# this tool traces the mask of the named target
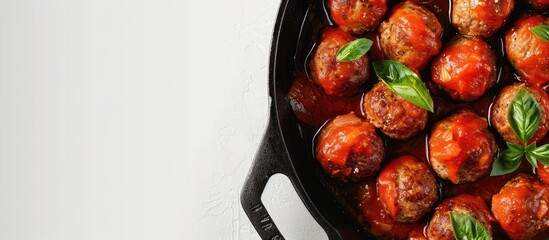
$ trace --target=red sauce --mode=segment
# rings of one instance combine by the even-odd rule
[[[318,128],[328,120],[333,118],[336,116],[346,114],[352,111],[360,113],[360,104],[355,104],[361,100],[361,95],[357,95],[352,97],[339,97],[332,95],[327,95],[321,88],[316,85],[303,74],[298,74],[288,94],[288,98],[295,114],[299,121],[315,128]]]
[[[496,55],[497,60],[498,76],[496,84],[488,89],[486,93],[476,100],[471,102],[462,102],[453,100],[447,93],[439,89],[430,79],[430,63],[419,73],[429,89],[435,103],[435,113],[429,113],[429,119],[426,128],[408,140],[394,140],[384,137],[386,145],[386,153],[383,165],[387,164],[387,160],[404,155],[411,155],[424,162],[429,163],[426,144],[433,124],[450,115],[460,109],[467,109],[471,110],[480,116],[488,119],[491,105],[495,97],[503,87],[521,81],[516,72],[506,59],[503,52],[503,34],[516,20],[520,14],[526,12],[525,4],[517,2],[514,12],[507,21],[506,25],[491,38],[486,40]],[[311,6],[309,15],[305,16],[305,25],[311,28],[301,36],[300,49],[296,56],[296,63],[298,67],[293,84],[288,94],[288,99],[298,120],[308,127],[302,128],[309,132],[303,135],[312,137],[326,121],[338,116],[354,111],[358,115],[362,112],[361,107],[362,94],[349,97],[338,97],[325,94],[323,90],[307,77],[308,58],[323,28],[329,25],[325,11],[321,6]],[[333,194],[367,231],[371,232],[378,236],[391,239],[401,239],[409,237],[415,239],[422,239],[423,230],[432,214],[428,214],[419,222],[412,224],[407,224],[396,222],[385,212],[377,194],[376,177],[369,178],[357,183],[343,183],[330,177],[326,174],[318,174],[322,181]],[[441,199],[465,193],[481,197],[490,206],[492,195],[496,194],[506,182],[519,173],[536,174],[526,160],[522,162],[520,169],[511,174],[497,177],[487,177],[474,183],[455,185],[447,181],[440,181],[440,189]],[[450,15],[448,0],[414,0],[434,12],[443,28],[442,41],[447,42],[456,35],[456,30],[449,24]],[[370,38],[375,42],[368,54],[372,62],[384,58],[379,43],[379,35],[376,31],[358,36]],[[364,92],[369,91],[378,80],[373,71],[363,88]],[[490,130],[496,138],[500,149],[506,149],[505,143],[494,128],[490,126]],[[494,226],[494,239],[506,239],[499,226]],[[393,7],[396,1],[389,1],[389,10]],[[547,135],[540,144],[549,142]],[[541,237],[549,236],[548,232]]]
[[[397,238],[401,239],[407,237],[409,232],[415,229],[423,229],[424,223],[420,221],[420,222],[408,224],[394,221],[390,215],[385,212],[382,205],[379,200],[376,187],[375,179],[363,183],[365,184],[359,186],[356,193],[358,198],[363,200],[359,202],[357,207],[363,212],[363,215],[358,217],[359,221],[368,226],[372,233],[378,236],[389,238]]]
[[[493,158],[497,150],[493,139],[486,129],[488,128],[487,120],[479,117],[473,113],[468,111],[459,111],[461,112],[436,123],[433,128],[429,142],[429,156],[432,164],[437,164],[446,168],[449,180],[456,184],[460,183],[460,169],[472,155],[478,155],[475,164],[476,168],[484,172],[488,172]]]
[[[399,209],[397,205],[396,192],[398,188],[396,183],[394,180],[396,177],[396,168],[392,167],[388,167],[388,164],[380,175],[378,179],[378,193],[381,193],[380,201],[384,203],[391,216],[397,216],[399,212]],[[395,164],[395,161],[390,162]]]

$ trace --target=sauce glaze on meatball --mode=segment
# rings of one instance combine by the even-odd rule
[[[442,53],[434,59],[431,70],[432,80],[444,89],[454,99],[467,101],[471,101],[476,99],[483,95],[487,89],[495,83],[497,75],[496,62],[496,57],[488,44],[479,37],[462,37],[455,38],[448,46],[443,49]]]
[[[374,30],[379,24],[381,19],[385,14],[387,10],[387,0],[328,0],[331,17],[340,28],[352,34],[361,34],[365,32]]]
[[[384,145],[383,141],[377,134],[373,125],[357,116],[353,113],[349,113],[335,118],[325,125],[319,134],[316,144],[316,158],[328,174],[343,181],[356,181],[371,176],[380,169],[380,164],[384,157]]]
[[[541,15],[532,15],[534,16],[523,17],[515,22],[514,26],[505,33],[505,47],[508,59],[521,77],[523,81],[529,84],[539,86],[543,85],[549,81],[549,42],[543,40],[533,33],[530,29],[531,27],[542,24],[549,24],[549,21]]]
[[[495,217],[499,221],[500,225],[510,238],[515,239],[528,239],[533,237],[549,228],[549,188],[538,181],[535,177],[523,174],[519,174],[518,176],[512,179],[504,185],[500,192],[492,197],[492,211]]]
[[[367,53],[355,61],[345,62],[338,62],[336,58],[338,50],[345,45],[356,39],[349,34],[336,28],[327,28],[323,33],[319,46],[316,49],[310,62],[309,67],[313,78],[324,90],[327,94],[339,96],[351,96],[361,92],[363,86],[369,75],[369,71],[368,58]]]
[[[451,16],[452,23],[462,35],[481,36],[487,38],[491,37],[504,23],[506,19],[514,8],[514,0],[453,0]]]
[[[471,111],[466,110],[462,110],[436,123],[433,128],[429,141],[429,159],[432,166],[437,175],[443,179],[449,180],[455,184],[474,182],[486,176],[490,173],[491,167],[493,160],[496,156],[498,148],[493,135],[488,129],[488,124],[485,118],[480,117]]]
[[[435,15],[423,6],[417,5],[409,1],[397,4],[392,10],[390,17],[379,26],[380,38],[380,42],[383,53],[387,58],[400,62],[415,71],[422,69],[429,62],[431,58],[439,53],[441,46],[441,39],[440,39],[442,28]]]
[[[466,194],[461,194],[445,200],[437,206],[435,212],[430,221],[426,230],[428,239],[447,240],[454,240],[454,236],[451,223],[450,212],[468,215],[479,221],[492,235],[492,229],[491,222],[494,221],[493,217],[484,201],[479,197]]]
[[[537,174],[539,179],[544,183],[544,184],[549,185],[549,166],[545,165],[544,165],[540,162],[538,162]]]
[[[490,120],[492,124],[504,139],[507,142],[521,144],[520,139],[516,136],[508,122],[507,116],[510,103],[517,92],[522,88],[526,90],[535,98],[539,105],[541,110],[541,115],[538,129],[530,141],[530,143],[539,140],[544,137],[547,132],[549,125],[548,119],[549,109],[549,96],[542,90],[536,87],[530,87],[524,84],[513,84],[502,89],[491,108]]]
[[[376,127],[380,129],[383,133],[391,138],[398,139],[406,139],[411,137],[424,128],[426,124],[428,115],[426,110],[419,107],[409,102],[394,92],[383,82],[379,82],[368,92],[364,95],[363,104],[363,110],[369,122],[370,122]]]
[[[414,156],[403,156],[393,160],[386,166],[382,170],[378,179],[378,192],[380,200],[388,214],[397,221],[408,223],[415,222],[421,219],[426,213],[430,211],[434,204],[438,199],[438,188],[436,178],[434,174],[425,163],[418,161]]]

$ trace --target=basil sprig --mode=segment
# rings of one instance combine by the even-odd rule
[[[530,26],[530,31],[531,31],[537,35],[537,36],[545,41],[549,41],[549,25],[547,25],[541,24],[543,25],[539,25],[531,27]]]
[[[537,147],[535,142],[528,144],[528,143],[534,135],[538,128],[541,115],[540,106],[533,96],[526,90],[522,88],[514,96],[510,103],[507,115],[507,119],[515,135],[521,140],[522,144],[507,143],[508,149],[501,152],[494,162],[492,169],[491,176],[497,176],[506,174],[515,171],[520,165],[523,155],[529,163],[536,169],[538,160],[545,165],[549,165],[549,144]]]
[[[364,38],[360,38],[355,40],[348,43],[339,49],[337,53],[336,60],[339,62],[347,62],[354,61],[358,59],[368,52],[371,47],[373,43],[371,40]]]
[[[454,212],[450,212],[451,218],[452,227],[455,239],[460,240],[491,240],[492,238],[489,232],[479,221],[468,215],[456,213]]]
[[[381,61],[377,61],[372,63],[377,76],[391,89],[402,97],[413,104],[428,111],[433,112],[434,106],[433,101],[426,86],[416,74],[404,65],[396,61],[388,60]]]

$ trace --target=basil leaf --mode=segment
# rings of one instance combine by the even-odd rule
[[[416,73],[412,71],[403,64],[396,61],[388,60],[384,60],[382,61],[377,61],[372,63],[377,76],[386,82],[397,82],[405,77],[410,76],[414,77],[419,78]]]
[[[508,111],[507,115],[507,119],[513,131],[518,138],[525,144],[530,140],[538,129],[541,113],[539,105],[532,95],[526,90],[522,88],[515,95],[511,101]]]
[[[537,168],[537,162],[536,157],[530,153],[536,149],[536,144],[534,141],[533,143],[525,147],[524,152],[525,150],[525,157],[531,165],[535,168]]]
[[[525,157],[530,164],[535,168],[537,168],[537,162],[536,157],[531,154],[530,152],[526,152],[525,155]]]
[[[371,40],[364,38],[360,38],[355,40],[348,43],[339,49],[337,53],[336,60],[339,62],[347,62],[354,61],[358,59],[364,55],[371,47],[373,43]]]
[[[454,212],[450,212],[452,227],[455,239],[462,240],[491,240],[492,238],[489,232],[479,221],[468,215],[458,213]]]
[[[524,153],[524,149],[521,148],[520,150],[510,149],[505,150],[498,156],[494,162],[492,167],[491,176],[498,176],[513,172],[519,167],[522,157]]]
[[[531,31],[537,35],[540,38],[545,41],[549,41],[549,25],[536,25],[538,26],[530,27],[530,31]]]
[[[507,145],[510,150],[517,152],[523,152],[524,147],[521,145],[513,143],[507,142]]]
[[[531,151],[530,150],[530,154],[543,164],[545,165],[549,165],[549,144],[545,144]]]
[[[433,113],[434,104],[427,88],[420,78],[412,71],[404,65],[398,62],[390,60],[385,60],[383,61],[377,61],[372,63],[377,76],[390,88],[396,93],[411,103],[419,107],[427,110]]]

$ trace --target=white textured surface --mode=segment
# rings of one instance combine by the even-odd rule
[[[0,239],[18,240],[37,239],[67,240],[88,239],[259,239],[238,204],[239,192],[263,133],[267,118],[267,88],[268,52],[279,1],[265,0],[200,1],[158,0],[0,0],[0,149]],[[265,198],[278,224],[292,239],[317,239],[324,235],[310,218],[284,178],[277,178],[271,183]]]

